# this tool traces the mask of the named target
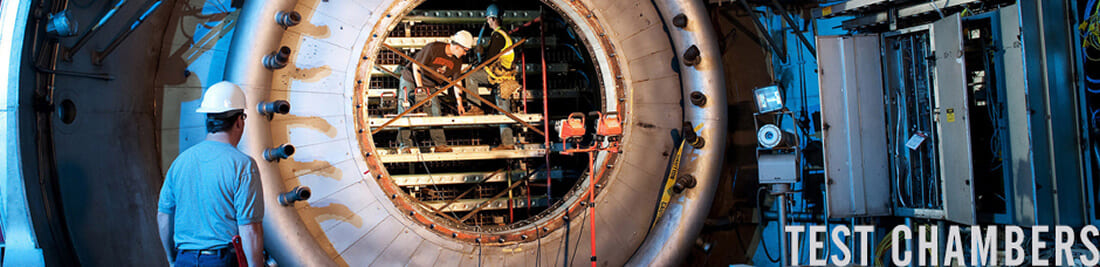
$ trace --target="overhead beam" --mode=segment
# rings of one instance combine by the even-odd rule
[[[488,145],[478,146],[452,146],[453,152],[441,152],[423,153],[415,151],[411,153],[393,154],[383,154],[379,153],[380,160],[384,163],[401,163],[424,162],[447,161],[489,160],[492,159],[512,159],[541,157],[545,155],[546,151],[540,144],[526,144],[524,145],[516,145],[517,149],[511,150],[502,150],[492,151]]]

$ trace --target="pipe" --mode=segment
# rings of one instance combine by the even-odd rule
[[[262,61],[265,68],[272,70],[281,69],[285,67],[288,63],[291,49],[285,46],[282,46],[277,50],[263,57]]]
[[[700,124],[697,134],[710,143],[706,147],[684,151],[681,172],[692,175],[698,179],[696,189],[686,191],[669,203],[667,210],[658,220],[659,227],[654,228],[626,265],[651,265],[662,266],[679,265],[687,255],[708,214],[718,181],[726,147],[724,131],[727,125],[724,73],[716,35],[713,30],[705,4],[699,0],[652,0],[665,24],[672,24],[671,14],[684,14],[688,19],[684,28],[670,28],[667,32],[676,51],[680,51],[694,45],[699,49],[702,60],[693,67],[681,65],[681,91],[686,95],[696,90],[708,97],[708,104],[703,106],[684,105],[683,119]]]
[[[311,195],[311,191],[309,187],[302,186],[298,186],[290,191],[279,195],[278,199],[279,203],[283,206],[287,206],[291,205],[295,202],[299,201],[308,200]]]
[[[520,53],[521,57],[521,62],[520,66],[525,66],[520,68],[521,70],[522,87],[524,91],[522,95],[523,103],[523,113],[528,114],[527,106],[528,98],[528,89],[526,81],[526,68],[525,53]]]
[[[101,65],[104,58],[105,58],[115,50],[118,46],[124,40],[143,23],[148,16],[164,3],[162,0],[158,0],[154,2],[147,1],[145,7],[144,6],[145,11],[141,13],[135,13],[134,17],[130,19],[131,22],[129,28],[118,34],[105,49],[93,52],[92,59],[93,64],[97,65]]]
[[[256,105],[262,100],[269,99],[273,73],[257,62],[261,62],[266,53],[277,49],[285,31],[281,26],[270,21],[278,11],[291,10],[297,5],[297,0],[269,0],[267,1],[245,1],[240,13],[227,60],[224,78],[241,86],[245,93],[249,105]],[[265,249],[281,266],[331,266],[335,264],[330,257],[320,246],[305,226],[301,217],[295,208],[278,205],[277,194],[286,191],[279,169],[274,163],[257,160],[256,164],[262,180],[265,207],[264,230]],[[258,158],[272,142],[270,122],[257,116],[248,116],[245,130],[248,134],[239,144],[241,151]],[[249,115],[258,115],[254,109],[245,109]]]
[[[595,239],[595,223],[596,219],[594,194],[595,196],[594,186],[597,181],[595,179],[599,176],[593,176],[595,169],[594,170],[595,152],[588,152],[589,158],[588,163],[589,167],[588,196],[588,202],[586,206],[589,210],[590,234],[591,267],[597,267],[597,259]],[[594,144],[592,145],[596,146],[599,144]]]
[[[287,12],[282,11],[277,13],[275,17],[276,23],[285,28],[293,27],[299,24],[301,20],[301,15],[297,11],[293,11]]]
[[[118,0],[112,8],[102,15],[100,17],[97,23],[81,36],[77,42],[72,47],[66,48],[62,58],[65,61],[72,61],[73,54],[85,45],[88,40],[98,32],[107,21],[111,19],[126,2],[126,0]]]
[[[811,54],[814,59],[816,59],[816,52],[811,44],[803,34],[803,31],[798,28],[788,12],[777,0],[771,0],[772,5],[778,10],[782,17],[787,23],[791,28],[800,41],[806,46],[806,48]],[[941,15],[942,18],[942,12]]]
[[[49,69],[36,65],[34,67],[36,71],[44,73],[69,76],[91,78],[98,79],[108,81],[116,79],[114,76],[107,73],[90,73],[70,71],[57,70],[53,70]]]
[[[752,19],[753,24],[765,42],[775,55],[779,56],[782,62],[787,62],[786,55],[775,41],[768,32],[764,26],[760,23],[759,18],[752,8],[748,5],[747,1],[741,0],[743,1],[737,1],[746,11],[750,15]]]
[[[266,102],[262,102],[257,105],[257,112],[265,116],[270,120],[274,114],[285,114],[289,113],[291,107],[289,102],[285,100],[275,100],[277,101]]]
[[[789,190],[790,184],[772,184],[772,193],[777,195],[777,202],[779,206],[779,218],[778,218],[780,237],[780,250],[781,266],[785,267],[790,265],[787,246],[789,241],[784,229],[787,224],[787,215],[786,194]]]
[[[545,40],[545,23],[540,23],[540,45],[540,54],[543,95],[542,99],[543,105],[543,121],[545,135],[544,136],[545,143],[544,143],[546,151],[545,155],[546,173],[548,178],[551,177],[550,168],[551,170],[550,159],[551,150],[550,137],[550,126],[549,119],[550,115],[548,111],[548,82],[546,68],[546,63],[545,59],[546,55]],[[552,194],[551,179],[547,179],[546,183],[547,197],[547,202],[553,204]]]
[[[277,162],[283,159],[287,159],[290,156],[294,154],[295,149],[293,145],[288,144],[284,144],[277,147],[266,149],[264,150],[263,155],[264,159],[270,162]]]

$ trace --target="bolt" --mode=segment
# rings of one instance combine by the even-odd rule
[[[384,177],[383,176],[382,174],[378,174],[376,177],[376,179],[380,179]]]
[[[367,152],[366,151],[365,156],[368,157],[372,156],[372,153],[371,152]],[[361,131],[364,129],[358,129]]]
[[[707,103],[707,99],[706,95],[701,92],[698,91],[694,91],[689,95],[691,103],[697,106],[703,106]]]
[[[563,215],[563,220],[568,221],[570,220],[570,216],[566,215],[564,217]]]
[[[683,56],[684,64],[688,66],[693,66],[697,64],[701,61],[700,52],[697,46],[692,45],[684,52]]]
[[[452,233],[452,238],[457,238],[458,234],[457,236],[457,233]]]
[[[521,239],[524,240],[525,240],[529,237],[528,236],[524,234],[525,235],[521,235]]]
[[[409,216],[414,216],[415,215],[415,211],[410,211],[409,214]]]
[[[683,28],[686,27],[688,20],[686,16],[686,15],[681,13],[681,14],[674,16],[673,21],[672,21],[675,26],[679,28]]]
[[[391,199],[395,199],[397,196],[397,194],[392,194],[391,197]]]
[[[429,227],[430,229],[434,229],[436,225],[434,224],[430,224]]]
[[[550,230],[546,227],[544,227],[543,226],[542,231],[547,232]]]
[[[695,135],[694,138],[689,139],[690,145],[696,149],[700,149],[704,147],[705,145],[705,140],[703,137]]]
[[[498,239],[499,244],[500,243],[504,243],[505,241],[506,240],[502,237]]]
[[[673,189],[675,193],[679,194],[685,189],[692,188],[696,186],[696,180],[693,176],[689,174],[685,174],[677,178],[676,182],[674,185]]]
[[[481,243],[481,238],[476,238],[475,241],[477,243]]]

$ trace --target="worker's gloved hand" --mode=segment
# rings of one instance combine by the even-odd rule
[[[505,99],[512,99],[514,94],[517,90],[521,88],[520,84],[514,80],[505,80],[499,84],[500,96]]]
[[[401,103],[402,107],[406,107],[406,108],[411,106],[410,102],[406,100],[407,101],[402,101]]]

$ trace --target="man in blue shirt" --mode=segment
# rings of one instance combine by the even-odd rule
[[[158,221],[160,237],[170,265],[179,266],[237,266],[237,260],[231,243],[234,236],[239,234],[249,266],[263,266],[263,237],[262,222],[264,211],[261,182],[255,160],[235,148],[243,135],[245,98],[240,87],[230,82],[224,81],[211,86],[204,94],[200,107],[196,112],[206,114],[206,128],[208,133],[205,140],[187,149],[175,159],[168,172],[161,190],[158,206]]]

